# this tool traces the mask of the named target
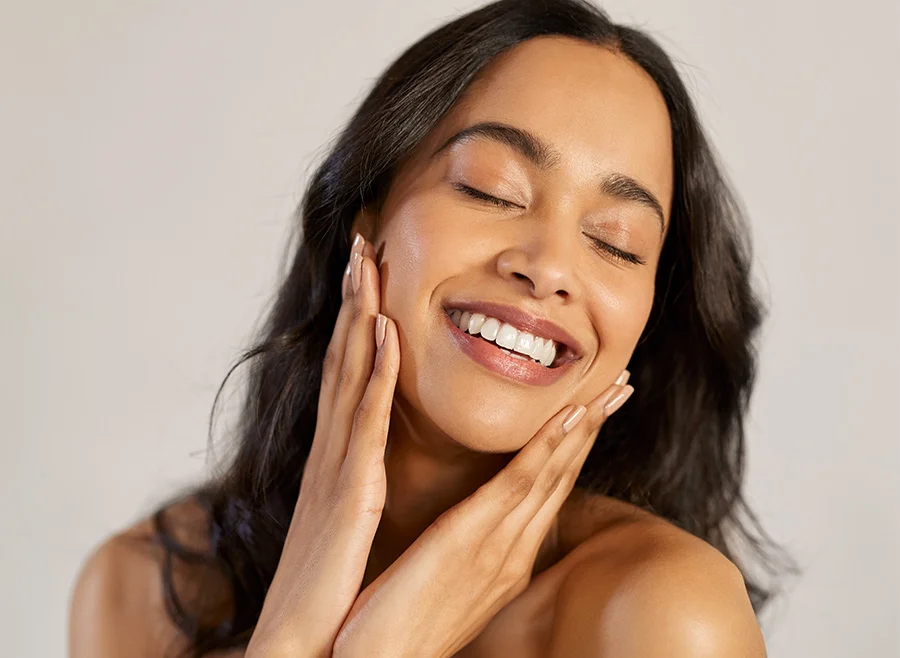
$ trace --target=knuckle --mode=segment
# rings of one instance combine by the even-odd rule
[[[481,555],[479,543],[473,539],[473,535],[469,530],[463,516],[454,512],[452,508],[439,516],[432,525],[435,532],[441,539],[441,544],[450,556],[462,557],[468,560],[477,560]]]
[[[470,539],[470,538],[461,537],[453,546],[454,554],[458,556],[468,564],[477,559],[481,551],[479,543]]]
[[[566,435],[561,428],[554,428],[553,431],[550,431],[546,439],[546,443],[551,451],[555,450],[560,444]]]
[[[372,375],[372,379],[380,379],[384,377],[385,373],[385,365],[381,350],[376,355],[373,367]]]
[[[346,393],[353,390],[355,388],[355,384],[357,377],[351,368],[343,367],[338,375],[337,388],[338,392],[342,393]]]
[[[372,414],[371,404],[364,397],[354,412],[353,421],[353,430],[365,430],[369,424]]]
[[[372,486],[355,481],[350,473],[343,473],[341,480],[341,486],[338,494],[335,498],[335,506],[339,508],[349,524],[356,520],[367,517],[377,517],[382,514],[384,506],[384,497]]]
[[[451,535],[456,525],[454,515],[451,510],[440,515],[432,524],[436,532],[443,535]]]
[[[475,567],[479,573],[493,575],[502,574],[503,562],[503,557],[496,548],[489,548],[483,547],[477,553],[474,558],[475,563]]]
[[[498,583],[504,589],[510,589],[517,586],[529,568],[528,564],[520,558],[509,558],[498,576]]]
[[[572,489],[580,473],[580,466],[572,469],[568,472],[564,474],[560,480],[561,486],[568,490]]]
[[[357,324],[363,321],[366,315],[366,310],[361,300],[357,298],[352,306],[351,319],[353,324]]]
[[[516,469],[510,472],[505,493],[508,500],[514,501],[518,501],[524,498],[531,491],[534,481],[530,474],[520,469]]]
[[[339,363],[339,356],[334,345],[330,344],[327,349],[324,357],[322,369],[325,376],[332,376],[334,375]]]
[[[547,468],[547,473],[543,474],[542,475],[535,484],[535,487],[542,496],[548,496],[555,490],[561,479],[562,473],[559,468],[555,466],[552,466]]]
[[[384,506],[384,499],[371,494],[363,488],[358,490],[353,498],[353,512],[350,518],[371,517],[380,517],[383,512]]]
[[[375,360],[373,371],[373,378],[380,379],[391,379],[395,378],[397,374],[396,369],[396,365],[390,360],[386,358],[383,350],[379,350]]]
[[[531,557],[523,552],[521,554],[513,556],[509,561],[510,574],[513,579],[517,581],[530,574],[533,560],[529,559]]]
[[[588,407],[588,411],[585,418],[582,419],[582,423],[586,427],[590,428],[590,432],[596,432],[603,424],[606,417],[604,407],[600,406]]]

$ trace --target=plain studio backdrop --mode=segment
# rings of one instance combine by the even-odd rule
[[[205,472],[208,415],[218,384],[248,339],[274,289],[291,216],[310,171],[378,74],[400,51],[446,19],[478,6],[472,2],[402,0],[341,2],[204,0],[191,2],[6,0],[0,12],[0,234],[2,389],[2,585],[0,653],[18,658],[65,655],[68,598],[81,561],[100,540],[148,512],[155,503]],[[770,656],[833,658],[898,655],[898,475],[900,468],[898,161],[900,18],[896,1],[827,1],[618,0],[604,4],[613,18],[648,28],[680,64],[708,130],[749,211],[755,242],[755,267],[770,313],[761,338],[761,367],[749,421],[748,494],[767,529],[790,549],[804,571],[765,619]]]

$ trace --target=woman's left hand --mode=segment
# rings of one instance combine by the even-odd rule
[[[482,631],[491,618],[528,586],[539,548],[574,483],[604,421],[621,406],[634,389],[626,384],[628,371],[587,407],[567,407],[555,415],[516,455],[503,470],[466,499],[440,516],[395,562],[360,594],[343,624],[335,642],[333,655],[338,658],[381,657],[447,658],[460,650]],[[570,413],[577,413],[573,421],[563,422]]]

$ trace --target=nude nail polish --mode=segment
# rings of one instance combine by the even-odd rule
[[[586,406],[580,405],[572,410],[566,417],[563,423],[563,430],[567,435],[578,423],[585,414],[586,410]]]
[[[351,269],[351,265],[349,261],[343,273],[341,283],[341,287],[342,297],[345,297],[347,293],[347,288],[350,281]]]
[[[352,283],[354,292],[358,292],[360,287],[361,279],[362,258],[358,252],[354,252],[352,258]]]
[[[629,385],[624,387],[618,394],[608,401],[604,408],[604,412],[607,417],[611,416],[616,411],[626,402],[635,389]]]
[[[386,320],[385,316],[380,313],[377,315],[376,326],[376,344],[379,348],[383,345],[385,337],[386,327]]]

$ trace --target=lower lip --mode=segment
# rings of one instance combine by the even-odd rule
[[[451,338],[461,350],[479,364],[491,371],[522,383],[540,386],[547,386],[553,384],[565,375],[574,361],[570,361],[560,366],[553,368],[548,368],[530,359],[521,359],[506,354],[494,343],[481,338],[473,336],[459,329],[444,311],[445,322],[448,327]]]

